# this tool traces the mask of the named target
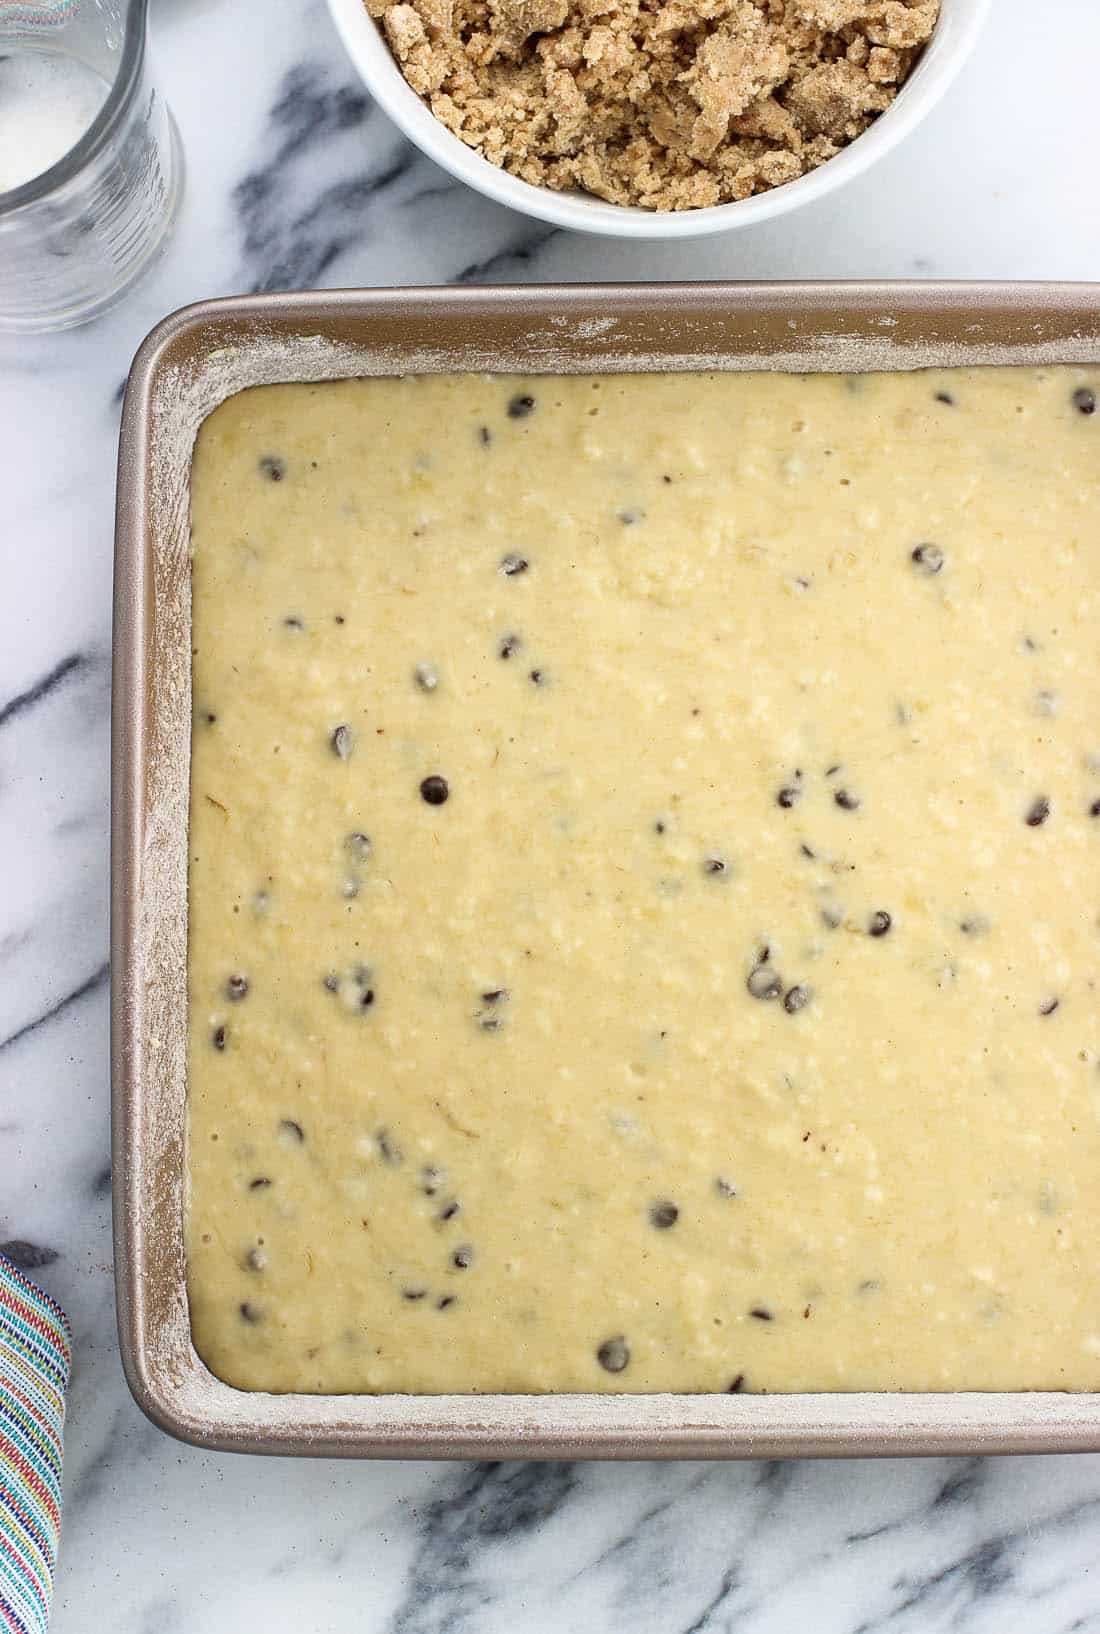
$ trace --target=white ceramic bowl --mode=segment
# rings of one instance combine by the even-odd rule
[[[797,180],[744,200],[695,210],[656,212],[612,204],[584,194],[557,192],[529,184],[487,161],[440,123],[404,79],[380,31],[360,0],[327,0],[335,25],[369,93],[410,140],[444,169],[488,197],[541,220],[581,232],[626,238],[674,240],[704,236],[772,218],[820,197],[854,177],[897,144],[939,100],[968,56],[993,0],[942,0],[939,23],[917,66],[892,105],[861,136],[826,163]]]

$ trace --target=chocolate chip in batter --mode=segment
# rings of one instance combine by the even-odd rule
[[[942,570],[945,560],[944,552],[939,546],[933,543],[923,543],[916,546],[911,552],[911,561],[922,572],[929,576],[934,576]]]
[[[1089,808],[1089,815],[1092,817],[1100,817],[1100,797],[1092,802]]]
[[[842,787],[834,790],[834,802],[839,808],[850,812],[858,810],[861,804],[860,799],[846,788]]]
[[[282,457],[274,455],[265,455],[259,459],[259,469],[263,476],[273,482],[279,482],[283,480],[286,474],[286,462]]]
[[[441,1311],[453,1306],[456,1302],[456,1296],[448,1294],[439,1297],[437,1301],[436,1308]]]
[[[939,390],[934,393],[935,401],[946,406],[955,406],[956,400],[952,394],[945,390]]]
[[[1083,415],[1091,415],[1095,412],[1097,402],[1095,392],[1086,386],[1074,390],[1072,397],[1073,406]]]
[[[530,565],[528,559],[516,553],[507,553],[500,561],[499,570],[504,577],[517,577],[527,572]]]
[[[415,682],[419,689],[426,693],[434,692],[440,684],[440,679],[437,669],[430,663],[423,662],[416,665],[413,672]]]
[[[248,1301],[242,1301],[238,1308],[241,1319],[251,1325],[258,1325],[262,1320],[262,1315],[258,1308]]]
[[[402,1289],[402,1298],[410,1302],[415,1302],[423,1300],[426,1297],[427,1289],[422,1287],[406,1287]]]
[[[737,1374],[728,1386],[726,1393],[741,1393],[744,1389],[746,1381],[746,1376],[743,1372]]]
[[[471,1245],[464,1244],[455,1248],[451,1255],[451,1262],[455,1269],[462,1270],[469,1268],[473,1262],[474,1251]]]
[[[794,1014],[806,1007],[811,997],[810,989],[804,985],[800,984],[791,987],[784,996],[783,1007],[787,1013]]]
[[[702,870],[705,875],[713,877],[721,877],[727,875],[729,871],[729,865],[727,859],[721,855],[711,854],[703,859]]]
[[[719,1175],[714,1179],[714,1190],[721,1199],[732,1199],[737,1197],[737,1192],[735,1184],[725,1176]]]
[[[618,519],[623,526],[633,526],[643,519],[645,513],[635,508],[625,508],[618,513]]]
[[[774,1320],[774,1315],[768,1308],[760,1305],[751,1308],[749,1313],[751,1317],[761,1321],[770,1322]]]
[[[300,1145],[305,1143],[305,1135],[302,1125],[294,1119],[284,1118],[279,1121],[279,1132],[284,1144]]]
[[[782,809],[791,809],[801,796],[801,791],[798,787],[791,785],[785,785],[778,790],[776,797],[776,802]]]
[[[304,620],[298,615],[292,614],[284,617],[282,621],[284,627],[290,630],[299,632],[304,631],[305,627]]]
[[[446,1223],[453,1219],[462,1211],[459,1202],[455,1199],[451,1199],[440,1209],[436,1217],[439,1222]]]
[[[269,1177],[260,1175],[253,1178],[249,1184],[249,1190],[254,1192],[269,1189],[273,1183]]]
[[[354,737],[349,725],[341,724],[336,727],[331,734],[330,745],[333,753],[340,759],[345,761],[350,758],[354,747]]]
[[[439,806],[446,802],[450,792],[448,783],[442,776],[433,774],[423,779],[420,785],[420,794],[425,802],[433,806]]]
[[[522,638],[516,634],[510,634],[503,639],[498,650],[501,660],[508,660],[523,647]]]
[[[544,672],[540,669],[532,669],[529,673],[529,677],[533,684],[537,686],[542,685],[545,679]]]
[[[508,989],[502,988],[484,991],[481,995],[481,999],[484,1004],[491,1005],[495,1005],[503,1003],[507,1001],[509,997]]]
[[[680,1211],[678,1206],[670,1200],[662,1199],[652,1203],[649,1208],[648,1215],[651,1225],[660,1230],[667,1230],[676,1224]]]
[[[212,1037],[212,1043],[214,1048],[220,1052],[225,1050],[227,1041],[227,1028],[223,1025],[219,1025],[213,1030]]]
[[[403,1161],[403,1154],[393,1141],[387,1129],[383,1128],[376,1132],[375,1139],[383,1162],[390,1166],[399,1166]]]
[[[366,965],[355,965],[344,977],[334,971],[328,972],[323,979],[324,988],[331,993],[339,995],[348,1009],[359,1011],[368,1009],[375,1003],[375,992],[371,982],[371,971]]]
[[[492,440],[492,433],[490,429],[487,425],[482,424],[478,430],[478,437],[480,444],[484,447],[490,446]]]
[[[617,1335],[604,1341],[597,1350],[597,1358],[602,1368],[611,1373],[620,1373],[626,1369],[630,1361],[630,1349],[623,1335]]]
[[[985,915],[979,914],[972,914],[960,921],[960,929],[965,935],[977,937],[987,935],[991,927],[989,919]]]
[[[249,982],[245,976],[235,972],[228,977],[226,984],[226,995],[231,1001],[238,1002],[242,1000],[247,996],[249,989]]]
[[[433,1165],[425,1165],[421,1171],[421,1184],[424,1194],[428,1196],[434,1196],[440,1189],[446,1178],[445,1170]]]
[[[1054,1013],[1059,1007],[1060,1001],[1056,996],[1045,1001],[1040,1005],[1039,1010],[1040,1016],[1045,1017]]]
[[[522,419],[528,417],[534,410],[536,406],[536,401],[533,395],[527,394],[516,394],[509,402],[507,410],[508,416],[513,419]]]
[[[206,723],[211,726],[217,723],[217,714],[208,711],[205,716]]]
[[[1024,819],[1028,827],[1037,827],[1045,823],[1050,814],[1050,802],[1047,796],[1038,796],[1029,808]]]
[[[756,999],[768,1001],[778,998],[782,990],[782,983],[778,974],[767,965],[761,964],[754,968],[748,976],[746,986],[750,995]]]
[[[892,925],[892,916],[886,910],[877,910],[871,916],[868,927],[868,932],[872,937],[879,938],[889,933]]]

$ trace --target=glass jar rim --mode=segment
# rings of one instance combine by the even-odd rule
[[[103,147],[128,104],[143,63],[148,0],[126,0],[122,53],[117,73],[104,102],[92,122],[75,144],[48,168],[15,188],[0,192],[0,221],[19,210],[43,200],[75,178]]]

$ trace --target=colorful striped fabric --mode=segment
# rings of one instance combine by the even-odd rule
[[[62,1444],[66,1392],[71,1362],[71,1329],[63,1310],[0,1255],[0,1631],[4,1634],[45,1634],[48,1624],[60,1527]]]

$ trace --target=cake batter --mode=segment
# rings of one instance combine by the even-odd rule
[[[257,388],[226,401],[201,428],[193,471],[194,709],[191,834],[189,1291],[195,1344],[214,1373],[245,1389],[332,1392],[756,1391],[1095,1388],[1100,1382],[1100,1031],[1096,987],[1100,966],[1100,423],[1091,371],[1050,368],[852,376],[748,374],[582,378],[432,377]]]

